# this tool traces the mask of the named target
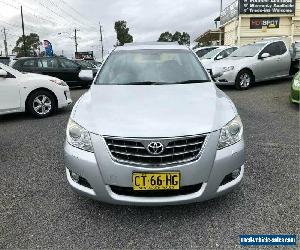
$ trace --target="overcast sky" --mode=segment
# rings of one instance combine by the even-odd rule
[[[96,56],[99,57],[99,20],[103,27],[104,48],[106,54],[116,42],[116,35],[114,29],[114,22],[118,20],[126,20],[131,34],[136,42],[151,41],[156,41],[161,33],[165,31],[176,32],[174,31],[187,32],[191,35],[192,42],[200,33],[214,27],[214,19],[219,15],[220,7],[220,0],[0,0],[0,29],[7,28],[7,35],[10,52],[14,46],[16,40],[21,34],[21,28],[20,9],[21,1],[23,6],[25,26],[25,33],[35,32],[39,35],[41,40],[47,39],[52,43],[55,54],[61,54],[62,49],[67,57],[73,57],[75,49],[73,37],[75,27],[79,29],[78,34],[78,51],[85,51],[93,50]],[[0,50],[4,51],[3,40],[3,32],[0,33]],[[223,0],[225,6],[234,0]]]

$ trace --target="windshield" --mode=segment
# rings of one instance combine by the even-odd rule
[[[251,57],[255,56],[258,52],[260,52],[263,47],[267,44],[263,43],[256,43],[254,44],[246,45],[241,47],[235,51],[229,56],[232,57]]]
[[[220,48],[218,49],[216,49],[211,51],[202,57],[204,59],[212,59],[213,58],[222,51],[224,50]]]
[[[151,50],[117,51],[113,52],[106,61],[98,77],[95,82],[95,84],[107,85],[112,84],[148,84],[152,83],[159,84],[198,82],[210,81],[206,72],[194,54],[187,50],[157,50],[151,49]]]

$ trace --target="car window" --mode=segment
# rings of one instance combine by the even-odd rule
[[[215,47],[209,47],[211,48],[201,49],[196,52],[196,53],[199,58],[203,57],[205,55],[211,51],[217,48]]]
[[[42,58],[40,59],[42,64],[43,68],[58,68],[59,66],[58,67],[58,62],[56,58],[52,58],[50,57],[48,58]]]
[[[263,50],[261,54],[265,53],[269,53],[271,57],[272,56],[275,56],[284,54],[286,51],[286,47],[284,43],[285,42],[280,41],[278,42],[274,42],[270,44]]]
[[[23,64],[23,67],[35,67],[35,59],[27,59],[29,60],[25,60]]]
[[[252,57],[259,53],[263,48],[266,44],[267,43],[254,43],[256,44],[251,44],[243,46],[234,51],[230,56],[233,57]]]
[[[168,84],[192,80],[200,82],[203,81],[209,81],[208,76],[198,59],[194,55],[193,53],[187,50],[160,50],[150,49],[152,50],[120,51],[116,51],[112,53],[106,61],[95,83],[103,85],[125,84],[151,82],[162,84]]]
[[[286,54],[287,48],[284,42],[283,41],[279,41],[278,44],[279,49],[280,53],[280,55],[284,54],[285,52]]]
[[[74,69],[78,68],[78,64],[70,60],[60,58],[59,60],[61,65],[61,67],[65,68]]]

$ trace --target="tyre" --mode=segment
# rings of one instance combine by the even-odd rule
[[[253,84],[254,80],[254,78],[252,72],[248,70],[241,70],[238,74],[236,78],[235,85],[236,89],[240,90],[244,90],[249,89],[249,87]]]
[[[30,95],[26,105],[26,109],[35,117],[39,118],[43,118],[51,115],[57,108],[57,106],[55,98],[51,92],[50,91],[42,90],[38,90]]]

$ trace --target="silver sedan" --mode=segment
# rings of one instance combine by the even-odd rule
[[[202,201],[222,195],[233,189],[241,182],[244,172],[244,147],[242,122],[232,101],[216,87],[194,53],[185,46],[159,43],[155,44],[134,44],[116,48],[104,63],[92,85],[90,90],[81,97],[73,108],[67,128],[67,136],[65,147],[66,175],[71,188],[80,194],[103,202],[126,205],[172,205]]]
[[[217,84],[224,85],[235,85],[236,89],[243,90],[247,89],[255,82],[259,82],[289,76],[291,67],[291,55],[284,41],[279,39],[277,40],[264,40],[256,43],[243,46],[234,52],[228,57],[226,59],[215,62],[211,65],[212,70],[211,70]]]

